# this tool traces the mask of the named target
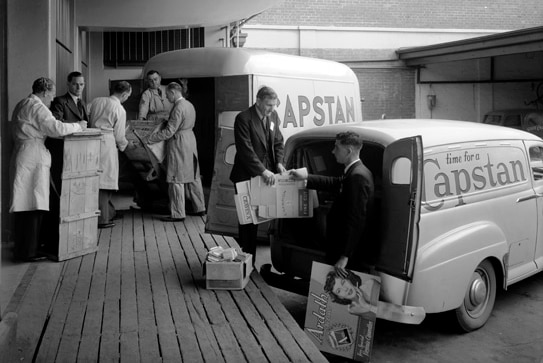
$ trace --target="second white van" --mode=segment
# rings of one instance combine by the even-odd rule
[[[209,48],[187,49],[159,54],[148,61],[143,70],[143,76],[151,69],[160,72],[164,84],[184,78],[188,80],[189,99],[195,106],[197,119],[194,130],[197,140],[200,165],[204,190],[209,191],[206,230],[231,235],[237,235],[237,217],[234,201],[234,187],[229,178],[236,150],[234,143],[233,126],[236,115],[255,103],[257,90],[265,85],[271,87],[277,92],[279,101],[277,111],[281,120],[280,127],[285,140],[301,130],[321,127],[326,125],[347,124],[362,121],[362,112],[358,79],[352,70],[344,64],[326,60],[241,48]]]

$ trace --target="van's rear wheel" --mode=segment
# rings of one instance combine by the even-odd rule
[[[459,326],[463,331],[468,332],[475,330],[483,326],[490,316],[495,302],[496,292],[496,277],[494,268],[490,261],[486,260],[481,262],[478,267],[474,271],[467,289],[462,305],[455,310],[456,320]]]

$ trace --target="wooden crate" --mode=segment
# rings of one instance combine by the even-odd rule
[[[98,217],[100,213],[98,203],[101,131],[96,129],[88,129],[88,130],[65,137],[64,142],[63,168],[62,175],[62,190],[60,198],[59,229],[59,242],[57,259],[60,261],[94,252],[97,250],[98,232]]]
[[[206,288],[208,289],[225,290],[237,290],[244,289],[249,280],[253,268],[252,261],[252,254],[247,254],[245,259],[241,261],[221,262],[217,262],[205,261],[205,266]]]

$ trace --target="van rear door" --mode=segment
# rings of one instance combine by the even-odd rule
[[[421,136],[417,136],[399,140],[389,145],[385,150],[383,161],[383,195],[381,212],[382,230],[382,241],[376,266],[378,270],[407,281],[412,280],[418,242],[422,184],[423,153]]]
[[[205,228],[206,232],[234,236],[238,234],[238,221],[234,199],[234,186],[229,177],[233,164],[236,151],[233,128],[236,115],[250,106],[252,98],[252,80],[250,75],[218,77],[215,80],[215,110],[217,130],[213,176],[208,204],[208,210]],[[205,147],[213,147],[212,144]]]

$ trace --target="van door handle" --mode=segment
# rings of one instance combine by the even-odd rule
[[[543,194],[539,193],[536,193],[529,196],[518,198],[516,202],[518,203],[521,202],[529,200],[538,198],[543,197]]]

